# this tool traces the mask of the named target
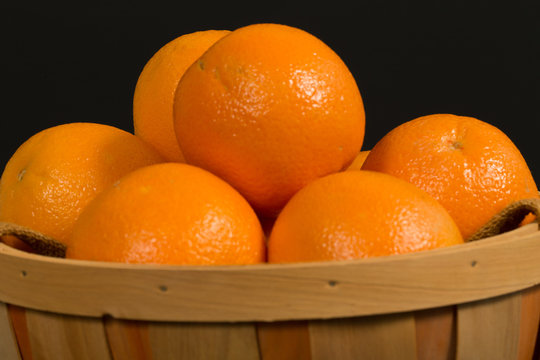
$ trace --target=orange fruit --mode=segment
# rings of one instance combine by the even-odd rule
[[[360,151],[346,170],[360,170],[365,160],[369,154],[370,150],[366,150],[364,151]]]
[[[155,148],[166,160],[184,162],[183,156],[176,139],[173,126],[173,105],[174,95],[178,82],[187,68],[205,51],[216,41],[230,32],[225,30],[208,30],[190,33],[180,36],[161,47],[150,59],[145,65],[139,76],[135,89],[133,101],[133,111],[134,133]]]
[[[31,137],[20,146],[9,160],[0,180],[0,221],[10,222],[31,228],[65,243],[75,221],[86,204],[98,193],[125,174],[139,167],[164,161],[155,151],[141,140],[132,134],[112,126],[92,123],[71,123],[52,127],[39,132]]]
[[[353,259],[401,254],[464,243],[459,230],[446,210],[433,198],[410,183],[386,174],[361,170],[359,171],[346,171],[326,176],[313,181],[294,195],[279,215],[272,230],[268,244],[268,261],[275,263]]]
[[[460,229],[464,238],[468,238],[498,212],[511,203],[520,199],[538,197],[537,187],[525,160],[518,149],[505,133],[494,126],[475,118],[448,114],[434,114],[415,119],[399,126],[388,133],[373,147],[362,168],[387,173],[408,181],[432,195],[448,210]]]
[[[266,216],[275,216],[293,194],[313,179],[345,169],[360,150],[364,138],[365,117],[362,99],[354,77],[339,56],[318,38],[300,29],[278,24],[254,24],[237,29],[215,43],[187,70],[178,85],[174,103],[174,125],[179,144],[187,162],[208,170],[229,182],[250,202],[257,212]]]
[[[202,169],[182,163],[165,163],[142,168],[130,173],[96,197],[81,214],[74,227],[66,254],[68,258],[128,263],[140,263],[208,265],[248,264],[265,262],[265,242],[261,226],[254,211],[243,197],[227,183],[214,175]]]

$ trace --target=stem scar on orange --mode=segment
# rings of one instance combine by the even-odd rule
[[[458,225],[464,238],[468,238],[496,214],[512,202],[522,199],[539,197],[537,187],[525,160],[519,150],[506,134],[494,126],[475,118],[450,114],[434,114],[417,118],[398,126],[383,137],[373,148],[363,164],[362,169],[387,173],[410,182],[432,195],[446,208]]]

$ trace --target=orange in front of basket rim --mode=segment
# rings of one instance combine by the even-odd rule
[[[265,241],[261,225],[254,211],[243,197],[225,181],[202,169],[182,163],[165,163],[142,168],[128,174],[95,198],[84,210],[75,224],[66,254],[67,258],[130,263],[143,263],[193,265],[222,265],[259,263],[265,261]]]

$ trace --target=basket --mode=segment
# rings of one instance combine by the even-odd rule
[[[403,255],[359,260],[295,264],[266,264],[243,266],[175,266],[120,264],[62,259],[23,252],[0,243],[0,359],[160,359],[342,359],[505,359],[530,359],[534,357],[540,314],[540,233],[536,222],[499,235],[457,246]]]

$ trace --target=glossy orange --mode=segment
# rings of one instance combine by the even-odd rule
[[[401,254],[459,244],[463,242],[459,229],[446,210],[433,198],[410,183],[389,175],[375,172],[359,170],[360,171],[345,171],[315,180],[295,194],[279,215],[272,230],[268,245],[268,261],[274,263],[332,260],[341,260]]]
[[[174,120],[176,135],[187,162],[205,168],[226,180],[242,193],[259,213],[269,216],[275,216],[293,194],[313,179],[345,169],[360,150],[364,135],[365,117],[362,98],[354,77],[339,56],[318,38],[300,29],[278,24],[254,24],[237,29],[215,43],[187,70],[178,85],[174,105]]]
[[[133,113],[134,133],[155,148],[166,160],[183,162],[184,160],[181,150],[178,145],[173,126],[173,105],[174,95],[178,82],[187,68],[215,42],[230,32],[225,30],[205,30],[182,35],[164,45],[155,53],[145,65],[136,84],[133,101]]]
[[[37,133],[24,142],[12,156],[7,164],[0,181],[0,221],[12,222],[43,233],[65,243],[75,221],[82,210],[95,195],[127,173],[140,167],[164,161],[159,154],[137,137],[123,130],[107,125],[92,123],[70,123],[49,128]]]
[[[207,171],[190,165],[178,163],[164,163],[139,169],[127,175],[96,197],[84,210],[75,224],[66,254],[67,258],[132,263],[211,265],[248,264],[265,262],[265,241],[260,223],[254,211],[243,197],[227,183]]]
[[[392,130],[373,147],[362,168],[387,173],[410,182],[432,195],[444,206],[455,220],[465,238],[469,237],[492,217],[510,203],[520,199],[538,197],[537,187],[526,162],[520,152],[508,136],[496,127],[478,119],[450,114],[434,114],[415,119],[405,123]]]

